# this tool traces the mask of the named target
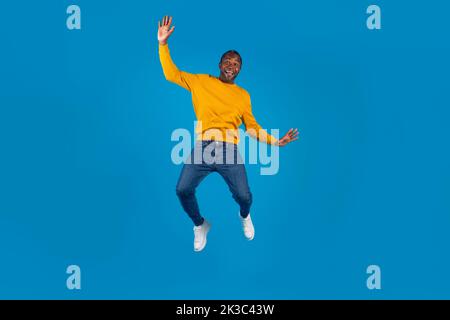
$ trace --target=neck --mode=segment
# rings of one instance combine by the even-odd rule
[[[225,83],[230,84],[234,84],[234,81],[232,80],[227,80],[225,76],[222,74],[217,78],[220,80]]]

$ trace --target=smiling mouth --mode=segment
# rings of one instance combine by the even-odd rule
[[[235,74],[236,73],[230,70],[225,70],[224,73],[229,77],[234,77]]]

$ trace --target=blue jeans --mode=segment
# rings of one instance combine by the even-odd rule
[[[183,208],[196,226],[201,225],[205,219],[201,216],[195,193],[196,189],[203,179],[212,172],[217,172],[223,177],[229,188],[235,201],[239,204],[241,216],[245,218],[249,215],[252,199],[252,195],[249,188],[245,167],[236,145],[232,143],[220,142],[208,140],[204,141],[197,141],[190,155],[186,161],[181,172],[176,188],[176,193],[180,201]]]

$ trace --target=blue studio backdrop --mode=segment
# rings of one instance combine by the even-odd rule
[[[450,51],[447,1],[324,0],[318,1],[148,1],[62,0],[28,1],[2,1],[0,21],[0,298],[9,299],[366,299],[450,298],[449,258],[450,222],[449,81]],[[181,168],[171,161],[172,131],[180,127],[193,131],[194,114],[189,93],[164,79],[158,56],[157,23],[165,15],[173,15],[176,28],[169,42],[173,60],[184,71],[217,75],[220,54],[234,48],[243,56],[243,68],[236,82],[250,92],[256,120],[265,128],[279,128],[281,133],[298,126],[301,139],[281,149],[279,171],[276,175],[260,175],[261,165],[246,165],[254,202],[251,211],[256,230],[255,241],[244,240],[237,215],[238,208],[220,175],[210,175],[200,186],[197,193],[202,213],[213,223],[205,251],[194,254],[192,225],[179,203],[174,190]],[[81,29],[67,29],[67,7],[75,3],[81,10]],[[81,290],[69,290],[66,284],[70,264],[81,268]],[[381,29],[369,30],[367,8],[374,3],[381,8]],[[369,290],[367,267],[375,264],[381,271],[381,289]]]

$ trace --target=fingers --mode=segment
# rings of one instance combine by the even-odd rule
[[[292,129],[290,129],[283,137],[282,139],[290,137],[290,135],[292,131]]]
[[[286,145],[294,141],[299,139],[299,132],[297,128],[291,128],[282,139],[279,140],[279,146],[281,147]]]
[[[172,17],[170,16],[164,16],[163,19],[161,27],[162,26],[170,26],[172,22]]]
[[[175,28],[175,26],[171,26],[173,27],[169,30],[168,35],[170,36],[173,32]]]
[[[285,137],[292,137],[297,131],[297,129],[294,130],[292,127],[286,134]]]
[[[170,27],[170,26],[172,22],[172,17],[170,16],[164,16],[162,20],[163,21],[158,21],[158,29],[161,29],[163,27]],[[172,27],[169,32],[172,33],[173,31],[173,27]]]
[[[290,137],[292,138],[298,136],[299,133],[297,127],[296,129],[292,129],[288,132]]]

